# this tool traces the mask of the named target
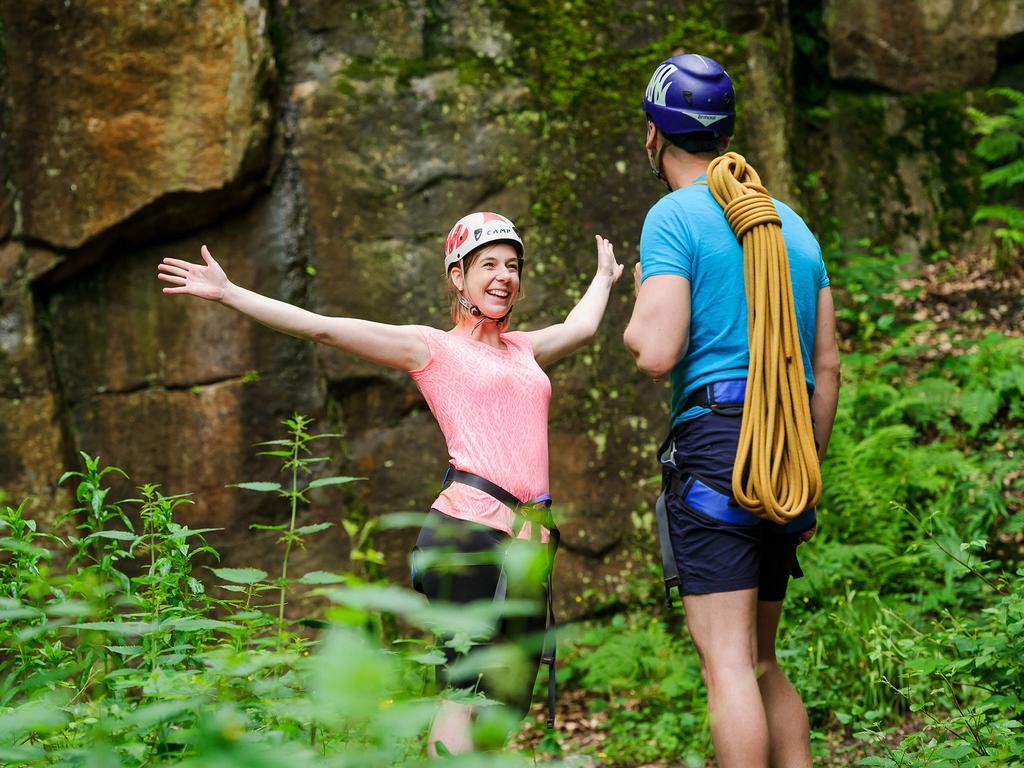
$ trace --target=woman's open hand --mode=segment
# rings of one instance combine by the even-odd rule
[[[623,271],[623,266],[616,261],[614,253],[614,247],[610,241],[599,235],[595,235],[598,259],[597,274],[610,277],[613,285],[618,280]]]
[[[218,263],[214,260],[207,247],[203,245],[200,253],[206,265],[194,264],[174,258],[165,258],[158,266],[158,278],[167,282],[172,283],[174,287],[163,287],[163,293],[168,294],[184,293],[213,301],[221,300],[229,283],[225,273]]]

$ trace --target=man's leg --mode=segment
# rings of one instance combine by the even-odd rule
[[[769,740],[768,725],[755,672],[755,630],[757,595],[756,588],[735,591],[687,596],[683,597],[688,628],[701,658],[702,672],[708,692],[708,702],[712,736],[719,768],[769,768]]]
[[[779,666],[776,658],[775,641],[782,608],[782,601],[770,602],[760,600],[757,604],[757,680],[768,724],[770,746],[771,768],[812,768],[808,717],[799,695]]]

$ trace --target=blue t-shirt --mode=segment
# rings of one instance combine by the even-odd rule
[[[691,290],[691,319],[688,352],[671,370],[672,394],[672,426],[708,412],[706,408],[684,408],[687,399],[698,387],[717,381],[747,378],[749,356],[742,248],[706,184],[695,183],[668,194],[650,209],[644,223],[640,244],[642,279],[664,274],[678,275],[689,279]],[[787,247],[804,369],[809,386],[814,384],[810,356],[814,341],[818,290],[830,284],[818,242],[799,215],[783,203],[774,201],[782,222],[782,233]]]

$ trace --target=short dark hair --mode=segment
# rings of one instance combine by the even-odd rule
[[[669,143],[690,153],[697,154],[709,152],[719,153],[721,149],[722,137],[710,131],[705,133],[663,134]]]

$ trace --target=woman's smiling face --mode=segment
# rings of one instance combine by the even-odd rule
[[[485,248],[470,258],[464,275],[458,274],[457,267],[452,270],[452,278],[456,288],[460,288],[467,299],[478,307],[485,315],[493,317],[502,317],[511,309],[520,288],[519,259],[516,249],[508,243],[499,243]]]

